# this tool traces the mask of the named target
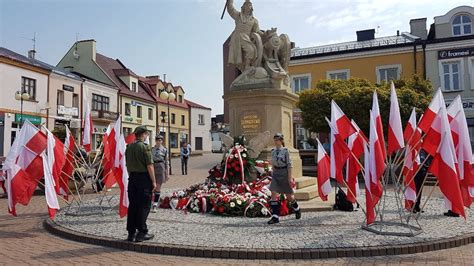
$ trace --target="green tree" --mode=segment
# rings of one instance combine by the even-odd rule
[[[302,116],[304,123],[304,127],[314,132],[329,132],[329,127],[324,117],[330,118],[331,107],[331,99],[336,102],[350,119],[354,119],[361,129],[367,134],[369,126],[369,111],[372,106],[373,91],[377,91],[384,128],[387,128],[389,116],[390,104],[390,83],[374,84],[365,79],[353,78],[348,80],[321,80],[316,84],[316,88],[302,92],[297,106],[302,110]],[[423,79],[416,75],[411,78],[394,81],[399,101],[401,116],[404,127],[414,106],[416,108],[419,115],[427,108],[432,97],[433,91],[430,82]]]

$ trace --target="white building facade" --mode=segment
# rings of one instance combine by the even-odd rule
[[[5,157],[18,133],[22,119],[27,120],[38,126],[46,124],[47,115],[50,107],[47,101],[48,93],[49,76],[52,70],[50,66],[39,61],[26,57],[4,48],[0,47],[0,145],[0,157]],[[24,93],[28,93],[29,98],[22,101],[16,99],[15,94],[19,92]]]
[[[190,122],[190,141],[191,147],[193,152],[212,152],[211,123],[211,108],[205,107],[196,103],[186,100],[187,105],[188,104],[189,108],[190,116],[189,114]]]

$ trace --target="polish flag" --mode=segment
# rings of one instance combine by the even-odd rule
[[[125,139],[126,144],[128,144],[133,143],[136,139],[136,135],[133,133],[132,133],[128,135]]]
[[[414,180],[414,175],[418,170],[420,166],[421,162],[420,161],[419,150],[415,149],[412,149],[410,145],[407,145],[405,152],[405,159],[402,171],[404,178],[405,194],[404,192],[405,200],[405,208],[410,211],[416,201],[416,186]]]
[[[420,120],[420,122],[418,126],[423,132],[427,133],[431,126],[437,114],[441,107],[445,107],[445,103],[440,87],[437,92],[435,94],[428,108],[424,113]]]
[[[51,219],[54,219],[56,212],[60,209],[57,197],[57,193],[59,192],[59,173],[57,170],[62,168],[61,163],[60,155],[57,151],[61,153],[65,150],[63,145],[59,146],[57,143],[57,139],[50,131],[46,129],[47,135],[47,150],[48,156],[44,153],[42,154],[43,164],[44,177],[45,195],[48,208],[48,212]],[[65,154],[62,154],[63,159]]]
[[[120,115],[115,122],[113,127],[109,127],[107,131],[107,153],[103,156],[107,158],[107,167],[104,168],[104,173],[107,173],[105,179],[105,185],[109,188],[113,186],[116,182],[116,178],[114,175],[114,169],[119,167],[120,163],[120,153],[118,144],[120,140],[121,134],[121,118]],[[104,145],[104,152],[106,150]]]
[[[336,179],[338,183],[343,184],[342,170],[350,154],[350,150],[344,140],[351,135],[356,132],[355,128],[353,126],[350,121],[335,102],[336,101],[331,101],[331,120],[329,124],[331,128],[331,135],[330,158],[330,164],[331,176]]]
[[[358,133],[349,136],[348,143],[348,147],[354,155],[348,157],[346,168],[346,181],[348,188],[352,193],[348,192],[347,194],[347,198],[350,202],[355,203],[356,201],[356,197],[360,194],[360,190],[358,180],[358,175],[361,170],[358,160],[364,152],[364,147],[368,141],[364,134],[359,128],[356,123],[352,120],[351,122],[356,129]]]
[[[323,201],[327,201],[327,196],[331,193],[332,189],[330,182],[330,159],[328,155],[326,153],[324,148],[320,142],[317,138],[318,144],[318,157],[317,172],[318,192],[319,196]]]
[[[388,142],[388,154],[390,155],[394,152],[404,147],[403,131],[402,126],[399,106],[398,99],[394,85],[393,80],[391,83],[391,94],[390,99],[391,97],[390,114],[389,119]]]
[[[459,140],[459,127],[458,123],[452,123],[453,120],[460,111],[463,111],[463,106],[462,101],[460,96],[459,94],[447,108],[448,120],[450,123],[454,146],[457,147]],[[458,130],[456,130],[452,127],[456,127],[456,125]]]
[[[364,167],[366,170],[364,175],[365,185],[366,210],[366,224],[368,225],[372,224],[375,220],[375,207],[377,203],[378,199],[375,199],[371,189],[371,182],[370,171],[368,170],[370,167],[369,161],[370,155],[367,145],[364,145]]]
[[[66,158],[60,177],[59,188],[60,186],[59,195],[63,196],[68,201],[68,195],[71,193],[69,189],[68,183],[69,179],[73,178],[74,168],[75,168],[74,161],[74,155],[75,141],[73,135],[72,135],[68,126],[66,126],[66,137],[64,145],[64,153]]]
[[[474,176],[473,163],[474,163],[470,136],[466,118],[465,113],[462,107],[450,124],[453,136],[457,136],[458,141],[455,145],[455,149],[457,157],[458,162],[459,176],[463,201],[465,206],[469,208],[474,200]]]
[[[460,189],[455,157],[453,156],[452,143],[452,139],[446,134],[445,134],[431,164],[429,171],[438,178],[440,189],[445,198],[445,204],[446,208],[457,214],[462,215],[465,219],[464,207]]]
[[[127,215],[128,208],[129,204],[128,194],[127,193],[128,181],[129,177],[126,165],[125,153],[126,147],[126,143],[123,134],[121,134],[119,140],[117,144],[119,155],[119,163],[118,167],[114,168],[114,172],[115,177],[120,189],[120,197],[119,210],[119,214],[121,218]]]
[[[86,152],[90,152],[91,150],[92,136],[92,131],[93,127],[91,111],[90,104],[86,94],[84,94],[84,103],[85,111],[83,123],[83,129],[82,144]]]
[[[445,133],[449,139],[448,145],[451,145],[450,150],[452,151],[455,162],[457,163],[451,130],[447,115],[447,111],[445,106],[441,106],[441,107],[431,125],[431,126],[427,132],[425,137],[423,141],[422,148],[428,153],[433,156],[435,156],[442,139]]]
[[[421,141],[420,143],[421,137],[421,132],[417,125],[416,110],[417,109],[413,108],[408,122],[406,126],[403,134],[406,144],[411,146],[412,147],[417,146],[414,148],[418,148],[421,147]]]
[[[382,195],[382,187],[380,181],[380,179],[383,174],[385,170],[384,155],[383,157],[382,143],[381,138],[378,134],[376,127],[377,123],[375,115],[371,111],[370,116],[370,138],[369,147],[370,145],[369,169],[371,180],[371,190],[372,198],[376,204]]]
[[[384,162],[387,156],[384,137],[382,121],[379,107],[378,98],[376,91],[374,91],[373,95],[372,112],[375,122],[376,132],[377,130],[378,142],[380,143],[380,147],[382,152],[382,158]]]
[[[16,217],[16,212],[15,205],[19,203],[24,205],[28,204],[37,186],[39,181],[43,176],[43,164],[41,156],[47,145],[46,135],[28,121],[25,121],[17,137],[13,143],[7,156],[3,167],[6,172],[6,186],[8,198],[8,211]]]
[[[60,179],[62,170],[65,164],[66,159],[64,151],[65,150],[64,145],[58,138],[54,136],[54,134],[47,129],[48,128],[43,127],[46,132],[47,136],[47,151],[48,167],[50,167],[50,172],[52,176],[53,180],[54,188],[57,194],[60,194],[61,186],[61,180]]]

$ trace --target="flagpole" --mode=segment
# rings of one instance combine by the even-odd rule
[[[419,191],[417,191],[416,198],[415,200],[418,199],[419,195],[420,196],[426,181],[428,174],[428,170],[423,179],[423,181]],[[408,224],[410,220],[414,209],[416,204],[416,201],[415,201],[415,205],[414,203],[411,209],[410,207],[410,213],[408,217],[407,218],[407,222]],[[438,182],[437,180],[436,185]],[[430,194],[431,195],[432,191]]]
[[[357,199],[356,195],[354,193],[343,178],[343,180],[342,178],[344,184],[347,188],[350,193],[354,198],[361,209],[363,211],[364,215],[367,215],[365,210],[362,206]]]
[[[419,217],[419,216],[423,211],[427,203],[431,197],[433,192],[434,192],[434,189],[438,186],[439,182],[439,180],[437,180],[430,192],[428,196],[423,205],[418,213],[416,219],[415,217],[416,221]]]

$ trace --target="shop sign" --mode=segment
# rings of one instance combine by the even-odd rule
[[[62,105],[58,105],[58,114],[62,115],[77,116],[78,116],[79,112],[77,107],[66,107]]]
[[[16,123],[20,123],[23,121],[28,121],[35,125],[40,125],[41,123],[41,117],[37,116],[28,115],[24,114],[15,114],[15,121]]]
[[[125,116],[124,121],[129,122],[133,122],[133,118],[131,117],[126,117]]]
[[[474,47],[468,47],[466,48],[454,49],[444,50],[438,51],[438,59],[446,59],[463,57],[474,56]]]

